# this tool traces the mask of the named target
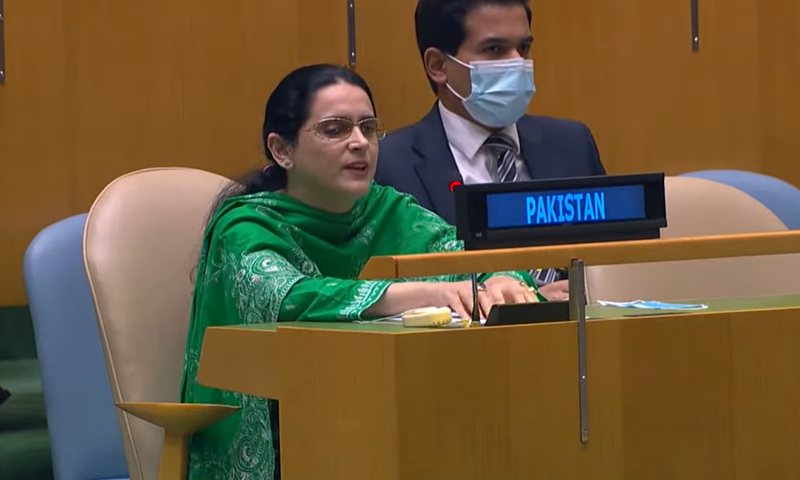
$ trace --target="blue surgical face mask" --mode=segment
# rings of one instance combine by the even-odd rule
[[[659,310],[699,310],[706,309],[709,307],[704,304],[685,304],[667,303],[655,301],[649,301],[637,300],[630,302],[614,302],[598,300],[599,305],[626,308],[652,309]]]
[[[467,98],[461,97],[450,85],[446,84],[450,91],[460,99],[468,113],[478,122],[488,127],[501,128],[511,125],[524,116],[535,91],[532,60],[521,59],[492,61],[475,61],[466,64],[450,55],[451,59],[470,70],[471,86],[471,93]]]

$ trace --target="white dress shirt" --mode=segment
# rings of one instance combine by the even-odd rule
[[[494,183],[498,181],[496,159],[492,157],[483,145],[492,132],[448,110],[442,103],[438,101],[438,106],[449,145],[464,184],[489,183]],[[518,180],[531,180],[527,167],[520,154],[518,129],[516,123],[502,129],[500,132],[511,138],[516,146],[516,151],[515,155]]]

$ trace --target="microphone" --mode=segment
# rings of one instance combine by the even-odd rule
[[[447,173],[445,178],[448,183],[448,189],[450,190],[451,194],[457,186],[463,185],[463,178],[458,170],[452,170]]]
[[[449,199],[441,188],[443,187],[437,187],[437,195],[441,197],[443,204],[448,209],[453,208],[450,212],[444,211],[439,214],[456,226],[459,224],[459,215],[464,216],[466,212],[458,212],[455,190],[459,187],[464,185],[462,176],[457,169],[451,169],[443,173],[445,174],[439,179],[448,186],[449,194]]]
[[[479,288],[483,287],[483,284],[479,283],[477,273],[471,273],[470,276],[472,291],[472,308],[470,322],[470,326],[480,326],[480,309],[478,299],[478,294]],[[456,170],[448,173],[447,178],[448,182],[448,188],[451,193],[454,193],[455,188],[459,186],[463,186],[463,179],[460,173]]]

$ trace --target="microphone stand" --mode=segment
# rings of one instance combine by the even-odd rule
[[[478,277],[476,273],[472,273],[471,275],[472,293],[473,305],[471,322],[476,324],[470,326],[476,326],[480,325],[480,317],[479,313],[480,311],[478,303]]]

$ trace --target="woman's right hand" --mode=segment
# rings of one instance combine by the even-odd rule
[[[472,287],[471,282],[439,282],[429,284],[428,297],[428,303],[433,307],[448,307],[462,318],[471,318],[472,306]]]

